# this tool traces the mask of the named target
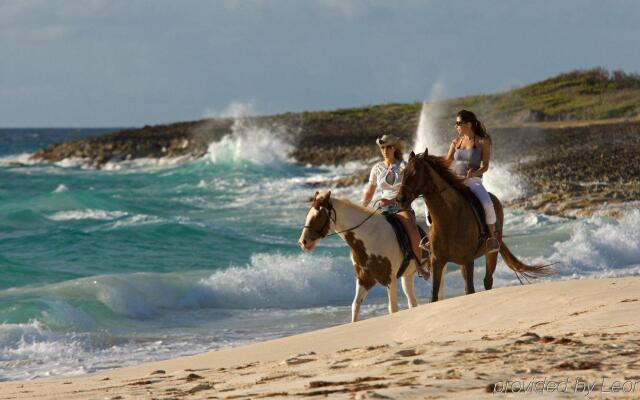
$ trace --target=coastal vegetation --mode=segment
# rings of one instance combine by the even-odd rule
[[[610,72],[600,68],[583,71],[574,71],[501,93],[455,98],[431,104],[437,111],[431,122],[436,135],[447,142],[455,133],[450,122],[458,109],[467,108],[474,110],[486,124],[494,142],[492,159],[498,163],[511,163],[510,170],[518,174],[529,190],[526,198],[515,200],[509,205],[567,216],[588,215],[601,205],[622,204],[640,200],[640,106],[640,75],[618,71]],[[385,133],[393,133],[412,143],[419,121],[422,102],[385,104],[325,111],[313,111],[243,118],[242,127],[253,126],[267,129],[293,145],[292,157],[299,163],[315,165],[338,164],[377,157],[374,139]],[[222,118],[143,127],[139,129],[128,129],[97,137],[50,146],[35,153],[32,158],[53,163],[71,157],[81,158],[98,168],[109,162],[145,157],[152,158],[185,156],[200,157],[206,154],[209,144],[233,132],[238,121]],[[334,186],[361,184],[367,179],[366,170],[344,181],[327,183]]]
[[[486,121],[489,128],[501,128],[531,126],[547,127],[579,125],[637,120],[640,116],[640,75],[621,71],[609,72],[601,68],[570,72],[501,93],[454,98],[434,103],[440,117],[434,124],[440,132],[449,130],[451,116],[461,108],[471,108]],[[297,145],[292,157],[303,163],[340,163],[376,155],[370,145],[372,139],[384,132],[392,132],[407,139],[412,137],[417,128],[422,102],[410,103],[393,103],[324,111],[309,111],[247,118],[248,123],[260,126],[284,128],[289,141]],[[125,130],[98,137],[51,146],[36,153],[35,158],[54,162],[70,157],[86,158],[94,161],[98,167],[108,161],[145,157],[157,157],[188,155],[200,156],[206,153],[207,144],[232,132],[233,120],[227,118],[184,122]],[[323,149],[331,152],[323,156]]]

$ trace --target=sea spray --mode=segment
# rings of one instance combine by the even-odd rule
[[[502,164],[491,162],[489,170],[483,175],[483,184],[487,190],[497,196],[502,203],[523,197],[527,194],[526,185],[517,174],[510,172],[508,164]]]
[[[431,93],[429,97],[430,101],[423,101],[419,121],[414,140],[413,151],[417,153],[422,153],[427,147],[429,150],[429,154],[436,155],[445,155],[448,149],[446,140],[442,137],[442,133],[438,132],[438,121],[447,118],[446,111],[438,101],[445,97],[445,86],[441,83],[436,83],[432,88]]]
[[[285,138],[287,132],[285,127],[269,127],[259,126],[248,116],[252,111],[253,103],[233,103],[221,114],[213,114],[209,111],[207,116],[224,117],[231,117],[233,121],[230,135],[226,135],[220,141],[210,143],[206,157],[214,164],[230,164],[246,162],[254,164],[275,166],[291,162],[289,155],[295,148]]]
[[[275,166],[290,162],[289,155],[293,149],[292,145],[288,143],[282,138],[284,134],[284,130],[275,131],[269,128],[255,126],[250,122],[243,118],[235,119],[232,129],[232,134],[225,136],[219,141],[210,144],[207,155],[210,161],[215,164],[224,163],[232,163],[248,162],[254,164]]]

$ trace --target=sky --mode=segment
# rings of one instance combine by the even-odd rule
[[[392,102],[409,102],[504,91],[568,71],[598,67],[640,73],[640,1],[632,0],[483,0],[401,1],[307,0],[0,0],[0,127],[117,127],[150,125],[225,115],[240,104],[252,114],[271,114],[290,111],[325,110]]]

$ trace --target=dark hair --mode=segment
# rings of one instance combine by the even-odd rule
[[[394,157],[396,161],[398,161],[403,160],[403,156],[402,152],[398,148],[394,146]]]
[[[457,113],[457,117],[459,117],[461,121],[471,123],[472,131],[477,135],[483,138],[487,138],[490,142],[491,139],[482,123],[476,116],[472,111],[467,110],[463,109]]]

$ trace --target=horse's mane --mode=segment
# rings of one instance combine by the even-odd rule
[[[338,201],[344,203],[349,206],[351,207],[367,213],[371,213],[373,210],[370,208],[362,206],[353,202],[349,199],[345,198],[338,198],[332,197],[331,201]]]
[[[436,171],[436,173],[450,185],[459,191],[467,189],[463,182],[463,179],[459,177],[450,169],[451,161],[446,160],[444,157],[440,157],[431,155],[424,155],[424,154],[420,157],[426,162]]]

